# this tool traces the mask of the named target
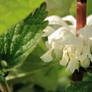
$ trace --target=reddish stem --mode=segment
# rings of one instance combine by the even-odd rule
[[[82,28],[86,25],[86,0],[77,0],[77,20],[76,18],[77,22],[76,24],[77,24],[76,30],[80,30]],[[84,2],[83,3],[83,1],[84,1]]]
[[[86,0],[77,0],[77,20],[76,18],[77,22],[76,25],[77,23],[76,31],[80,30],[82,28],[86,25]],[[72,83],[75,83],[77,81],[81,81],[83,77],[84,72],[85,72],[83,68],[80,68],[79,71],[75,70],[72,76]],[[80,35],[77,34],[76,36],[78,37]]]

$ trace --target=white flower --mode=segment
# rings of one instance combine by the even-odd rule
[[[48,41],[46,42],[48,49],[48,51],[42,56],[41,57],[42,60],[46,62],[49,62],[53,60],[52,52],[54,52],[57,58],[60,57],[61,57],[60,64],[64,66],[67,66],[67,70],[71,70],[69,71],[74,72],[75,69],[79,69],[80,65],[81,66],[85,68],[89,67],[90,63],[91,60],[92,62],[91,46],[92,48],[92,26],[91,28],[92,22],[91,23],[92,19],[92,15],[87,18],[87,25],[76,33],[76,19],[72,16],[71,15],[61,18],[57,16],[51,16],[45,19],[49,21],[49,25],[48,26],[44,31],[44,35],[42,36],[47,37],[48,37]],[[79,34],[78,38],[77,36],[76,38],[76,34]]]

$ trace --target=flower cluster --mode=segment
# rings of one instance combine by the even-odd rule
[[[47,19],[44,19],[49,21],[49,24],[45,30],[44,28],[44,32],[43,37],[48,37],[48,42],[47,40],[46,45],[48,49],[48,50],[42,57],[41,55],[41,59],[46,62],[49,62],[53,60],[52,52],[54,52],[57,58],[60,57],[61,57],[60,64],[64,66],[67,66],[67,70],[69,70],[73,73],[76,69],[78,70],[80,66],[85,68],[89,67],[90,63],[92,60],[92,51],[91,53],[92,47],[91,49],[92,45],[92,26],[91,28],[92,22],[91,23],[92,19],[92,15],[87,18],[87,25],[83,28],[80,30],[76,32],[76,19],[72,16],[71,15],[61,18],[57,16],[52,16],[45,18]],[[75,35],[78,34],[78,37]]]

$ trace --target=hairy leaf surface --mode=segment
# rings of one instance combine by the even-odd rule
[[[28,16],[27,18],[14,26],[2,35],[0,37],[0,70],[5,72],[13,68],[19,66],[17,65],[21,65],[21,64],[33,50],[39,41],[41,37],[42,33],[42,30],[47,26],[48,22],[44,21],[44,20],[47,15],[47,13],[45,9],[46,9],[46,4],[44,3],[39,7],[41,8],[36,9],[36,11]]]

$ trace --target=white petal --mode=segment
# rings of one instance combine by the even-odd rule
[[[92,15],[91,15],[87,17],[87,23],[88,25],[92,25]]]
[[[85,68],[88,68],[90,64],[90,61],[87,57],[84,61],[80,61],[81,66]],[[85,58],[85,57],[84,56],[84,58]]]
[[[92,27],[90,26],[85,26],[85,27],[78,31],[77,33],[81,35],[79,36],[83,36],[85,39],[85,37],[88,38],[92,37]]]
[[[84,61],[87,56],[87,53],[83,53],[83,55],[80,55],[78,58],[79,61]]]
[[[75,35],[70,31],[71,29],[69,31],[69,29],[65,27],[62,27],[58,29],[48,37],[48,40],[49,44],[54,41],[57,45],[61,45],[74,44],[80,44],[81,43],[81,39],[76,37],[76,35]]]
[[[64,36],[64,34],[67,30],[63,27],[62,27],[58,29],[48,37],[48,42],[50,43],[54,40],[60,39],[60,38]]]
[[[55,53],[57,58],[62,56],[62,51],[63,47],[61,45],[60,49],[59,47],[55,47],[54,52]]]
[[[69,70],[73,73],[77,68],[78,71],[79,67],[79,63],[77,59],[76,61],[75,57],[74,59],[71,59],[67,67],[66,71]]]
[[[75,35],[76,35],[76,27],[75,27],[71,25],[69,27],[71,33]]]
[[[88,56],[90,59],[92,63],[92,54],[89,53]]]
[[[47,40],[45,43],[45,44],[48,49],[52,48],[51,47],[51,46],[48,42]]]
[[[52,27],[48,26],[42,31],[44,32],[43,37],[44,37],[48,36],[55,31]]]
[[[76,27],[76,20],[73,16],[69,15],[67,16],[62,18],[62,20],[67,21],[68,21],[73,24],[74,27]]]
[[[53,60],[52,53],[52,49],[50,49],[50,50],[46,52],[43,56],[39,57],[45,62],[49,62]]]
[[[50,16],[45,19],[47,21],[49,21],[49,24],[52,25],[56,24],[64,26],[68,26],[67,25],[61,18],[61,17],[54,15],[52,16]]]
[[[73,33],[71,30],[71,28],[67,27],[62,27],[58,29],[48,37],[49,44],[50,43],[54,40],[58,40],[59,39],[73,36],[73,39],[74,37],[77,41],[77,38],[75,34],[77,33]],[[76,31],[74,30],[73,30],[74,32]]]
[[[69,60],[69,57],[67,51],[64,50],[63,53],[62,60],[60,62],[61,65],[66,66]]]
[[[56,40],[57,45],[76,45],[80,44],[81,45],[82,44],[80,39],[75,36],[71,33],[67,32],[67,34],[66,34],[62,37],[60,39]]]

